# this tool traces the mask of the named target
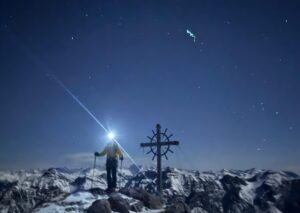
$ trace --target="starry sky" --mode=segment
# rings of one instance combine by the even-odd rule
[[[102,149],[107,140],[105,132],[51,76],[55,75],[107,128],[115,132],[120,143],[138,164],[151,164],[152,157],[139,147],[139,143],[148,141],[147,137],[158,122],[174,135],[172,139],[181,141],[180,147],[172,147],[174,152],[164,164],[183,168],[205,170],[262,168],[268,169],[300,171],[300,75],[299,71],[300,59],[300,3],[296,1],[275,0],[217,1],[204,0],[190,1],[169,0],[157,1],[124,0],[102,1],[65,0],[25,1],[4,0],[0,4],[0,93],[1,97],[0,114],[0,169],[39,168],[54,166],[73,166],[92,165],[93,152]]]

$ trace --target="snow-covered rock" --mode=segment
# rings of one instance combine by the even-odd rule
[[[156,170],[149,169],[138,172],[132,168],[128,170],[124,170],[119,183],[123,188],[118,196],[131,211],[154,212],[159,212],[176,208],[195,213],[225,213],[229,212],[233,213],[248,212],[258,213],[267,212],[300,212],[300,179],[298,175],[291,172],[250,169],[242,171],[238,170],[223,170],[216,172],[207,172],[191,171],[169,168],[163,170],[163,200],[155,195],[156,183]],[[98,204],[108,201],[109,197],[105,192],[106,186],[106,175],[104,170],[98,169],[94,170],[89,168],[85,169],[52,168],[47,170],[0,171],[0,213],[21,213],[32,212],[39,213],[70,212],[74,213],[85,212],[95,201],[100,200]],[[153,210],[154,206],[159,209]]]

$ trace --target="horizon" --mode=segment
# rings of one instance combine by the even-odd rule
[[[26,168],[22,167],[18,168],[0,168],[0,171],[4,172],[6,171],[10,171],[15,172],[23,170],[25,171],[32,170],[39,170],[60,169],[83,170],[88,169],[92,169],[94,165],[90,165],[92,161],[92,155],[89,161],[84,163],[80,162],[74,163],[73,161],[72,165],[63,164],[57,165],[46,165],[39,167],[30,167]],[[263,171],[284,172],[292,172],[300,176],[300,171],[295,170],[291,169],[281,169],[259,168],[240,168],[242,169],[237,168],[233,169],[234,168],[209,169],[203,170],[195,168],[188,168],[178,167],[167,164],[167,165],[163,164],[162,167],[163,170],[167,168],[171,168],[176,169],[190,171],[199,171],[200,173],[211,172],[218,173],[216,172],[227,171],[243,171],[254,170]],[[150,161],[154,163],[142,164],[138,164],[138,168],[142,170],[143,172],[143,169],[149,170],[150,169],[156,169],[156,165],[155,161]],[[101,159],[100,162],[98,160],[96,165],[96,169],[105,170],[105,163],[106,159]],[[125,160],[125,164],[123,164],[123,169],[130,169],[131,166],[135,166],[137,168],[134,164],[129,162]]]
[[[225,168],[217,170],[207,170],[189,169],[174,167],[167,165],[166,166],[162,166],[162,169],[165,170],[169,168],[172,169],[176,169],[186,171],[196,171],[202,173],[209,173],[211,172],[216,173],[225,171],[232,172],[246,172],[252,170],[254,170],[264,172],[268,172],[268,171],[280,173],[281,172],[290,172],[300,176],[300,173],[296,171],[284,170],[277,170],[269,169],[257,168],[239,169],[235,169]],[[60,167],[55,166],[42,168],[43,167],[37,168],[30,168],[10,169],[0,169],[0,172],[9,172],[30,171],[34,170],[43,171],[47,171],[53,169],[57,169],[78,170],[84,170],[89,169],[93,170],[93,166],[89,165],[90,166],[84,166],[80,167],[74,166],[68,167],[64,166]],[[154,164],[152,165],[138,165],[140,172],[151,170],[156,170],[156,165]],[[105,164],[100,164],[95,167],[95,169],[105,171]],[[137,168],[134,164],[130,164],[132,165],[123,165],[122,169],[129,170],[131,166],[135,166]]]

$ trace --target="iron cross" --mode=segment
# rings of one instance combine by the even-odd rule
[[[157,158],[157,189],[158,193],[161,193],[162,189],[162,169],[161,171],[162,163],[162,156],[165,156],[166,159],[168,159],[166,154],[169,152],[173,153],[173,152],[170,148],[171,145],[179,145],[179,141],[170,141],[170,138],[174,135],[167,135],[167,130],[166,128],[164,132],[161,132],[161,128],[160,124],[156,124],[156,131],[155,133],[152,129],[153,134],[152,137],[148,136],[151,142],[147,143],[141,143],[140,146],[143,147],[150,147],[150,151],[146,154],[153,153],[154,155],[152,161],[156,156]]]

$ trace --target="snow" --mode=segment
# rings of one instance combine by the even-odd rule
[[[67,197],[63,202],[66,203],[79,203],[85,200],[88,200],[95,199],[95,198],[91,193],[87,192],[79,192],[72,194]]]
[[[240,197],[246,201],[247,202],[253,205],[254,204],[254,200],[256,195],[256,190],[260,185],[261,187],[262,181],[259,181],[255,182],[247,182],[247,186],[241,185]]]
[[[8,208],[4,209],[1,209],[1,213],[8,213]]]
[[[89,207],[95,200],[102,199],[108,199],[108,197],[107,195],[103,196],[98,195],[98,196],[95,197],[95,196],[88,192],[79,192],[72,194],[67,197],[62,203],[65,204],[72,204],[76,203],[76,204],[81,206],[85,209]]]
[[[123,175],[121,176],[132,176],[133,175],[131,171],[128,169],[124,169],[121,171],[119,172]]]
[[[35,178],[41,175],[41,171],[39,170],[30,170],[28,171],[22,170],[18,171],[0,171],[0,181],[14,182],[16,181],[23,182],[25,180],[29,178]]]
[[[79,192],[72,194],[68,196],[63,200],[59,202],[54,203],[44,204],[43,207],[36,211],[33,212],[36,213],[50,213],[63,212],[80,213],[82,212],[90,206],[91,206],[94,201],[101,199],[108,199],[108,195],[99,196],[101,195],[95,196],[88,192],[82,191],[83,192]],[[151,210],[145,210],[141,212],[143,213],[157,213],[165,211],[163,210],[165,209]],[[131,204],[138,202],[137,200],[133,199],[132,198],[122,194],[121,195],[123,198],[131,201]],[[133,213],[133,211],[129,211],[131,212]]]
[[[157,213],[164,212],[164,209],[159,209],[157,210],[148,210],[141,212],[144,213]],[[132,211],[131,211],[129,212],[136,213]]]
[[[34,211],[34,213],[58,213],[65,212],[65,208],[59,206],[55,204],[50,204],[50,205],[37,211]]]
[[[36,211],[35,213],[62,212],[67,212],[65,211],[76,213],[83,212],[83,210],[89,208],[87,207],[91,206],[94,201],[100,199],[108,199],[108,195],[99,196],[101,195],[95,196],[89,192],[83,191],[82,191],[71,194],[64,199],[60,201],[53,203],[44,204],[42,208]]]
[[[271,204],[269,211],[269,212],[276,213],[283,213],[273,205]],[[269,204],[270,204],[270,203],[269,202]]]
[[[14,175],[10,173],[2,172],[0,172],[0,181],[5,182],[5,181],[9,182],[13,182],[18,180],[18,178]]]
[[[45,171],[41,170],[21,171],[14,172],[10,171],[0,171],[0,180],[4,183],[11,183],[18,181],[14,187],[15,191],[23,190],[27,192],[20,198],[26,201],[27,197],[33,196],[30,194],[36,192],[32,189],[46,190],[46,196],[56,196],[51,198],[48,202],[42,204],[33,213],[45,213],[66,212],[77,213],[84,212],[95,200],[102,199],[108,199],[108,195],[95,195],[89,192],[92,176],[94,180],[94,187],[98,187],[102,189],[106,189],[105,170],[96,169],[93,176],[93,169],[80,169],[76,170],[60,169],[50,169]],[[216,192],[209,195],[217,199],[222,198],[223,186],[220,181],[225,175],[236,176],[244,180],[246,185],[240,184],[241,189],[239,193],[240,198],[249,204],[254,205],[254,200],[258,189],[262,184],[266,184],[276,188],[283,184],[283,181],[299,178],[297,175],[290,172],[278,172],[266,170],[251,169],[243,171],[239,170],[224,170],[217,172],[210,171],[206,172],[192,171],[173,168],[168,168],[166,173],[168,178],[165,181],[167,187],[164,191],[164,195],[170,196],[177,195],[181,195],[188,196],[192,190],[193,184],[196,184],[197,190],[204,191],[206,186],[212,187]],[[150,184],[155,185],[155,180],[143,177],[141,174],[134,181],[140,186],[144,187]],[[122,180],[124,185],[132,177],[132,173],[125,168],[122,172]],[[139,201],[125,195],[121,194],[123,198],[129,201],[131,205]],[[270,208],[270,212],[279,213],[281,212],[275,207],[275,203],[269,203]],[[151,213],[162,212],[164,209],[156,210],[151,210],[144,208],[142,213]],[[199,207],[192,209],[192,213],[208,213],[203,209]],[[1,206],[0,202],[1,213],[8,212],[8,206]],[[47,192],[51,193],[51,187],[58,187],[59,195],[52,191],[52,195]],[[279,193],[274,195],[275,200],[279,200],[282,195]],[[19,200],[12,200],[10,206],[18,204]],[[8,200],[9,199],[10,194],[7,194]]]
[[[172,176],[170,177],[171,187],[172,189],[180,194],[184,194],[184,189],[183,187],[181,178],[177,176],[178,177],[174,176]]]
[[[282,175],[278,173],[273,173],[275,174],[271,174],[266,178],[265,183],[268,185],[278,186],[282,183],[283,177]]]

